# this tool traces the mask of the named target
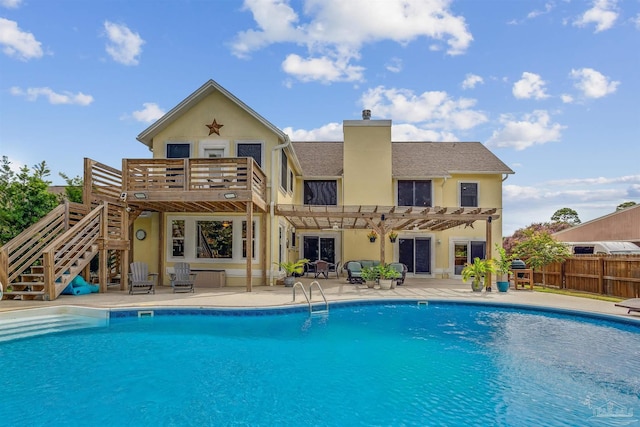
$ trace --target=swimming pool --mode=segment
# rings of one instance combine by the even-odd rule
[[[502,307],[447,303],[419,304],[406,302],[331,305],[330,315],[309,317],[308,313],[282,310],[222,311],[193,311],[201,315],[181,316],[179,310],[144,318],[130,317],[113,318],[108,327],[0,343],[1,376],[0,425],[51,425],[222,426],[226,425],[279,426],[414,425],[571,426],[637,419],[640,412],[640,326],[557,313]]]

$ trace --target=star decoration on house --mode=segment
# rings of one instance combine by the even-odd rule
[[[205,125],[209,128],[209,135],[213,134],[214,133],[218,135],[220,135],[220,128],[224,126],[225,125],[219,124],[218,124],[215,118],[214,118],[213,122],[210,124]]]

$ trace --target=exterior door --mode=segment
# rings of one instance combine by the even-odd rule
[[[407,266],[409,273],[422,274],[431,274],[431,238],[399,238],[399,261]]]
[[[303,257],[311,261],[315,261],[321,259],[330,263],[335,263],[335,238],[331,237],[308,236],[304,236],[303,241]]]
[[[482,241],[464,241],[454,243],[454,274],[459,276],[466,263],[472,263],[475,258],[485,259],[486,255],[486,242]]]

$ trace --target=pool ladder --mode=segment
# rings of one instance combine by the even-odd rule
[[[314,281],[309,285],[308,294],[301,282],[296,282],[293,287],[293,301],[296,302],[296,288],[300,288],[307,302],[309,309],[310,315],[315,314],[328,314],[329,308],[328,302],[321,286],[318,281]],[[314,310],[314,305],[312,301],[312,290],[315,284],[320,293],[324,302],[324,309]]]

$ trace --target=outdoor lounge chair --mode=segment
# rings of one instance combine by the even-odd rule
[[[388,265],[402,275],[401,276],[401,277],[393,280],[395,280],[397,285],[401,285],[404,283],[408,269],[408,268],[405,264],[401,263],[391,263]]]
[[[332,273],[336,272],[336,278],[340,278],[340,274],[341,262],[339,261],[334,264],[329,264],[329,272]]]
[[[628,299],[615,304],[615,306],[623,307],[624,308],[628,309],[628,314],[632,312],[640,312],[640,298],[634,298],[632,299]]]
[[[154,293],[158,275],[157,273],[149,273],[147,264],[142,262],[135,262],[130,264],[129,281],[129,294],[142,293]]]
[[[171,285],[174,293],[179,292],[194,292],[194,284],[197,274],[190,271],[190,264],[185,262],[179,262],[174,265],[174,273],[170,274]]]
[[[352,284],[360,284],[364,283],[364,279],[362,277],[362,266],[359,262],[355,261],[350,261],[345,264],[345,268],[348,274],[347,281]]]

